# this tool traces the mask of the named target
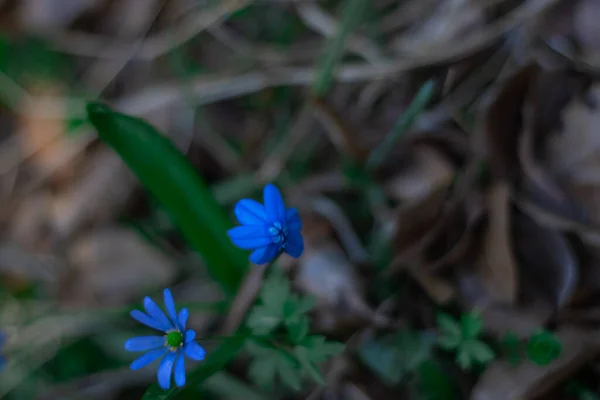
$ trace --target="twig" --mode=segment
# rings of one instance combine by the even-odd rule
[[[321,122],[335,147],[337,147],[341,154],[345,155],[355,162],[361,164],[364,160],[364,151],[357,141],[358,135],[342,118],[328,103],[323,100],[318,98],[313,98],[313,103],[317,119]]]
[[[336,34],[339,28],[339,24],[332,16],[327,13],[316,3],[302,3],[297,6],[298,14],[307,26],[322,35],[328,38],[333,38]],[[376,63],[384,61],[385,57],[375,44],[371,42],[368,38],[355,34],[350,34],[347,38],[346,47],[353,52],[361,56],[366,60],[372,63]]]
[[[146,39],[132,59],[149,61],[161,56],[190,40],[200,32],[210,26],[222,20],[232,13],[248,5],[250,0],[225,0],[209,10],[202,10],[196,13],[170,30],[158,33]],[[102,49],[106,48],[106,43],[112,42],[112,38],[99,35],[77,32],[58,33],[54,38],[54,44],[61,50],[68,53],[91,57],[98,57],[115,59],[120,59],[129,54],[132,48],[136,47],[136,43],[124,43],[115,46],[109,51],[103,53]]]
[[[280,140],[276,147],[263,163],[257,173],[260,182],[269,182],[279,175],[281,171],[284,167],[287,160],[295,150],[301,139],[305,137],[314,121],[314,117],[312,107],[307,101],[298,115],[290,130],[290,133]]]
[[[272,263],[259,266],[252,266],[233,301],[230,311],[223,326],[222,335],[230,335],[237,331],[246,316],[247,312],[252,305],[262,286],[265,273]]]
[[[84,82],[88,82],[87,86],[92,88],[99,94],[114,80],[119,73],[135,55],[144,42],[144,39],[163,8],[165,4],[158,4],[149,0],[146,9],[152,10],[152,7],[156,8],[154,12],[150,14],[147,10],[143,11],[147,20],[137,24],[142,26],[136,26],[133,24],[128,24],[122,25],[120,31],[138,37],[134,39],[128,52],[123,52],[122,56],[112,59],[101,56],[103,54],[118,51],[121,45],[118,38],[113,44],[108,47],[98,56],[99,60],[87,70],[82,79]]]

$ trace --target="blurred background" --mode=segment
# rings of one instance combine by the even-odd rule
[[[185,155],[204,184],[204,192],[233,226],[233,205],[241,198],[261,199],[264,184],[275,181],[288,204],[301,212],[306,250],[298,261],[284,255],[277,261],[297,293],[314,296],[318,303],[310,313],[310,331],[346,344],[346,350],[319,366],[327,386],[306,381],[298,391],[279,384],[265,390],[248,371],[249,355],[243,354],[178,398],[252,400],[287,399],[330,400],[443,399],[507,400],[520,399],[600,399],[600,84],[600,0],[0,0],[0,331],[7,339],[0,349],[5,362],[0,373],[0,399],[140,399],[155,378],[156,369],[129,370],[135,355],[124,350],[123,343],[132,336],[151,334],[127,315],[148,295],[159,301],[164,287],[170,287],[178,304],[190,309],[190,324],[210,354],[233,299],[211,271],[233,267],[211,264],[184,239],[166,207],[146,190],[151,178],[135,175],[110,145],[100,140],[86,113],[86,102],[100,99],[117,111],[147,120]],[[140,145],[138,156],[169,169],[167,161]]]

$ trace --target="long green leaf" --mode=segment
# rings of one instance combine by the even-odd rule
[[[200,253],[211,274],[228,293],[234,293],[240,283],[248,267],[246,256],[243,252],[233,246],[226,233],[232,224],[223,209],[219,206],[210,190],[181,152],[165,137],[143,120],[116,112],[102,103],[92,102],[87,105],[88,118],[97,130],[100,138],[117,152],[144,185],[162,204],[189,243]]]
[[[143,396],[142,400],[164,400],[173,399],[186,392],[194,389],[195,387],[225,368],[237,355],[243,349],[246,339],[246,335],[238,334],[227,339],[216,349],[208,353],[207,357],[201,362],[200,366],[188,374],[186,386],[182,388],[172,388],[166,391],[163,390],[155,383],[151,385]]]

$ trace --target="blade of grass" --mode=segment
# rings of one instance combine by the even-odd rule
[[[225,232],[233,225],[224,211],[215,200],[213,194],[181,152],[165,137],[144,121],[112,110],[102,103],[93,102],[88,104],[87,109],[90,121],[98,131],[99,137],[116,151],[149,191],[158,199],[192,247],[199,252],[206,264],[209,272],[229,294],[233,294],[242,280],[248,267],[246,256],[243,252],[233,246]]]
[[[358,25],[365,12],[369,0],[348,0],[344,5],[341,19],[338,30],[333,38],[326,47],[325,51],[318,74],[312,86],[312,94],[317,97],[323,97],[327,92],[331,86],[334,69],[341,59],[344,53],[346,41],[351,33]]]
[[[392,148],[395,143],[411,126],[416,118],[425,108],[433,96],[435,87],[434,81],[430,80],[423,84],[409,106],[400,117],[391,131],[387,134],[382,142],[372,151],[367,160],[366,167],[370,170],[377,168],[385,159],[388,153]]]

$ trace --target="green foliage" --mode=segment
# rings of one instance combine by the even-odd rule
[[[312,297],[301,297],[291,292],[289,282],[278,269],[274,269],[270,276],[265,281],[259,295],[259,304],[253,307],[249,315],[247,323],[253,334],[260,336],[270,334],[283,324],[287,329],[292,343],[299,343],[308,332],[309,321],[305,314],[313,308],[316,300]]]
[[[151,385],[143,396],[143,400],[164,400],[176,398],[194,390],[195,387],[225,368],[239,353],[243,348],[246,343],[247,336],[243,331],[239,334],[228,338],[216,349],[208,352],[206,357],[197,368],[187,375],[187,382],[185,387],[181,388],[173,387],[169,390],[165,391],[160,388],[157,383]]]
[[[529,338],[526,348],[526,353],[529,360],[538,365],[543,366],[547,365],[559,357],[562,351],[562,344],[558,338],[553,333],[546,331],[540,331]]]
[[[323,378],[317,366],[333,355],[343,350],[343,344],[327,341],[324,336],[309,335],[310,320],[306,313],[314,307],[315,301],[313,297],[301,297],[291,292],[289,282],[279,269],[275,269],[266,280],[259,295],[259,304],[255,305],[251,311],[246,324],[257,338],[248,342],[246,347],[248,351],[255,359],[251,364],[249,373],[252,380],[259,386],[266,389],[272,389],[278,375],[282,384],[295,390],[300,390],[302,379],[306,374],[319,384],[324,384]],[[278,335],[281,331],[285,335]]]
[[[424,333],[417,332],[409,329],[401,329],[400,331],[383,337],[366,341],[358,350],[358,355],[362,361],[386,383],[391,386],[398,385],[418,369],[423,362],[430,358],[433,346],[435,343],[435,336]]]
[[[144,185],[159,201],[171,217],[189,243],[200,253],[213,277],[230,293],[234,293],[243,278],[248,266],[245,253],[233,246],[225,233],[233,225],[222,208],[217,203],[210,190],[198,175],[185,157],[175,147],[171,142],[143,120],[119,113],[100,103],[89,103],[87,108],[89,120],[97,130],[100,138],[114,149],[123,159]]]
[[[483,326],[481,319],[476,313],[463,314],[459,323],[448,315],[441,312],[436,319],[440,330],[440,335],[437,342],[440,347],[449,351],[455,351],[457,364],[463,369],[467,370],[471,369],[475,364],[484,365],[495,359],[495,355],[491,347],[479,339]]]
[[[566,386],[566,394],[570,395],[579,400],[600,400],[600,396],[579,382],[571,381]]]
[[[501,341],[500,345],[508,363],[515,367],[519,365],[522,361],[522,346],[521,342],[515,333],[511,332],[507,332]]]
[[[343,344],[328,341],[322,336],[306,336],[298,343],[291,345],[273,340],[253,340],[248,342],[247,349],[254,359],[250,366],[249,374],[252,380],[260,387],[266,389],[273,389],[277,375],[282,384],[295,390],[300,390],[303,377],[307,375],[320,384],[326,384],[319,370],[318,365],[343,350]]]
[[[458,389],[455,383],[446,371],[438,363],[433,360],[427,360],[420,364],[416,372],[417,380],[417,388],[420,400],[459,400],[461,397]]]

